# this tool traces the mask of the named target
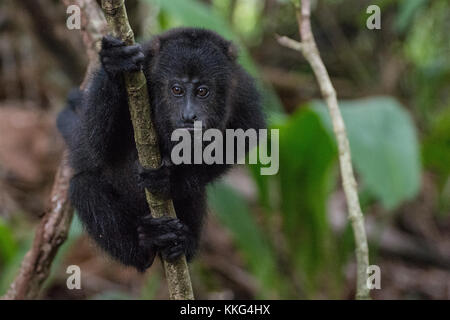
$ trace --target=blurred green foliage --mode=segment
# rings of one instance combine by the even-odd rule
[[[219,183],[210,187],[209,192],[209,202],[211,207],[218,216],[223,224],[232,231],[234,239],[236,243],[242,251],[244,258],[248,265],[249,269],[255,277],[259,280],[262,287],[259,293],[261,298],[274,298],[278,297],[272,292],[283,291],[279,289],[284,286],[282,277],[277,268],[276,261],[276,253],[270,245],[269,240],[261,229],[256,223],[246,202],[238,193],[228,186]]]
[[[261,205],[270,212],[264,216],[271,224],[274,220],[270,216],[281,214],[281,229],[274,232],[265,232],[266,237],[277,233],[288,245],[285,260],[293,263],[289,278],[294,274],[303,281],[302,285],[306,290],[307,296],[312,295],[323,285],[323,276],[327,275],[328,284],[332,286],[342,280],[340,271],[347,255],[354,249],[349,244],[348,232],[343,236],[337,236],[331,232],[326,207],[331,192],[335,189],[337,182],[337,152],[328,112],[323,104],[316,101],[310,107],[305,106],[281,123],[272,126],[280,130],[280,167],[279,174],[275,176],[260,176],[259,166],[251,166],[252,172],[258,187]],[[340,103],[342,112],[347,128],[356,171],[361,177],[363,187],[383,204],[389,210],[417,194],[420,184],[420,168],[418,146],[414,125],[402,106],[392,98],[382,97],[376,97],[362,100]],[[240,219],[226,225],[235,233],[240,233],[234,226]],[[284,251],[275,247],[276,252]]]
[[[427,167],[438,173],[441,178],[441,183],[445,182],[448,178],[450,174],[450,107],[435,118],[434,122],[432,123],[430,132],[424,140],[423,149],[424,162]]]
[[[4,265],[8,264],[12,260],[17,249],[17,244],[13,236],[12,232],[0,216],[0,265]]]
[[[3,220],[0,216],[0,275],[1,273],[0,282],[0,296],[6,292],[15,276],[18,269],[29,247],[30,247],[33,234],[27,232],[26,234],[18,236],[13,230],[19,230],[26,229],[30,225],[22,226],[15,223],[18,218],[23,219],[18,212],[15,221]]]
[[[375,97],[360,100],[348,101],[340,101],[340,107],[346,126],[352,154],[352,159],[357,171],[361,176],[362,185],[382,203],[386,209],[393,209],[405,201],[416,195],[420,187],[420,158],[417,137],[413,121],[400,103],[393,98],[385,97]],[[319,102],[314,102],[314,107],[325,123],[331,134],[332,130],[330,119],[326,106]]]

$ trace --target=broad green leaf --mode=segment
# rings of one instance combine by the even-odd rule
[[[354,166],[361,177],[362,184],[388,209],[393,209],[406,200],[410,199],[418,192],[420,185],[420,175],[421,169],[417,138],[413,121],[402,105],[395,99],[388,97],[374,97],[365,99],[350,101],[340,101],[340,107],[347,129]],[[331,133],[332,129],[328,111],[322,102],[316,101],[313,106]]]

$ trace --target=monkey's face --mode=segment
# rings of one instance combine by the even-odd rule
[[[182,77],[175,77],[167,82],[166,95],[167,106],[170,113],[170,120],[172,128],[182,128],[193,129],[194,121],[201,121],[203,129],[214,128],[223,129],[224,121],[226,113],[224,90],[217,86],[221,84],[215,82],[214,79],[203,79],[195,76],[193,77],[186,76]]]
[[[201,121],[203,129],[216,128],[220,130],[225,129],[230,111],[227,102],[229,94],[229,85],[233,66],[224,54],[215,48],[210,46],[190,47],[179,46],[175,48],[168,46],[160,53],[158,66],[153,71],[153,80],[157,82],[153,89],[157,91],[154,97],[155,116],[159,118],[158,123],[164,122],[167,129],[172,131],[179,128],[193,129],[195,121]]]

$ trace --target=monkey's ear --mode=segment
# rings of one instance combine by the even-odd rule
[[[160,37],[155,37],[151,42],[151,48],[152,52],[157,53],[160,51],[161,43],[160,39],[158,38]]]
[[[226,54],[228,58],[232,61],[234,61],[238,58],[238,54],[239,54],[237,46],[231,42],[229,42]]]
[[[156,36],[143,45],[143,50],[146,56],[150,58],[155,56],[159,53],[161,45],[160,37]]]

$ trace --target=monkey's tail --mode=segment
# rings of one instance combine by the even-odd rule
[[[79,125],[79,116],[78,114],[82,106],[83,93],[79,88],[74,88],[69,92],[65,108],[58,114],[57,121],[57,127],[67,144],[70,146],[73,139],[74,134]]]

